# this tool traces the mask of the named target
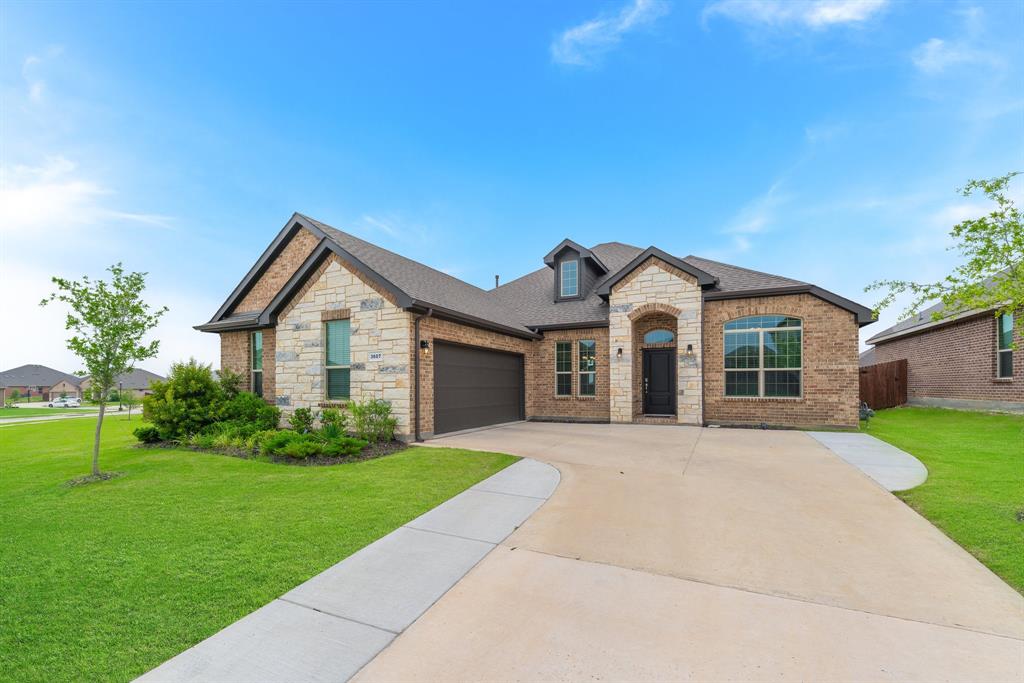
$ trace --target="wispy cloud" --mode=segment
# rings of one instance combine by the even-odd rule
[[[888,4],[888,0],[718,0],[706,6],[702,15],[705,23],[711,18],[719,16],[750,26],[776,29],[797,28],[820,30],[835,26],[862,24],[882,12]]]
[[[50,46],[41,55],[29,55],[22,62],[21,74],[28,88],[28,99],[35,104],[42,101],[46,91],[47,84],[39,71],[45,66],[44,62],[57,58],[63,51],[62,46]]]
[[[625,34],[651,25],[669,11],[669,4],[664,0],[632,0],[615,15],[602,15],[565,30],[553,42],[550,47],[551,56],[553,61],[560,64],[574,66],[587,66],[595,64],[602,56],[621,42]]]
[[[749,251],[753,246],[753,236],[770,231],[775,220],[778,209],[790,201],[790,197],[782,191],[784,180],[780,179],[774,183],[767,191],[742,207],[720,232],[731,236],[734,249],[740,252]]]

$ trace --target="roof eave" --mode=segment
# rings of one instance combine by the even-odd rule
[[[607,300],[613,287],[627,275],[651,257],[656,257],[678,269],[692,276],[696,279],[699,286],[703,288],[713,286],[718,283],[718,278],[674,256],[652,246],[646,249],[636,256],[613,276],[602,283],[596,290],[598,295]]]
[[[936,320],[931,320],[915,326],[890,333],[891,328],[883,331],[868,339],[866,343],[873,344],[884,343],[900,338],[936,329],[969,318],[983,315],[992,312],[995,308],[987,309],[973,309]]]
[[[466,324],[471,326],[498,332],[512,336],[532,340],[539,340],[542,336],[525,328],[519,328],[499,323],[449,309],[422,300],[413,300],[410,305],[404,309],[419,313],[425,313],[429,312],[431,316]]]
[[[862,327],[875,322],[872,310],[864,306],[815,285],[804,284],[721,292],[709,291],[704,293],[704,300],[724,300],[745,298],[788,295],[806,293],[816,297],[854,314],[858,326]]]

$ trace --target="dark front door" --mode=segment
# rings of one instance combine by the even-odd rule
[[[675,414],[676,410],[675,391],[676,387],[676,378],[675,363],[676,353],[675,349],[645,349],[643,353],[643,410],[645,414],[666,415]]]
[[[524,419],[524,382],[523,359],[521,355],[495,351],[482,348],[435,342],[434,347],[434,430],[436,434]]]

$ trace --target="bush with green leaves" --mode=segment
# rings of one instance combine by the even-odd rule
[[[327,408],[322,411],[320,415],[320,422],[323,428],[335,427],[343,433],[347,433],[349,426],[349,416],[347,412],[334,408]]]
[[[280,420],[280,410],[275,406],[270,405],[260,397],[250,392],[239,392],[225,402],[221,415],[221,421],[251,425],[252,429],[249,433],[277,428]]]
[[[357,437],[368,442],[378,444],[385,443],[393,440],[397,422],[397,418],[393,417],[390,403],[379,399],[370,399],[362,402],[354,402],[350,404],[352,419],[352,430]]]
[[[161,441],[159,430],[155,427],[151,425],[143,425],[133,430],[133,433],[138,440],[143,443],[155,443]]]
[[[293,431],[304,434],[312,432],[315,419],[315,416],[311,408],[306,407],[296,408],[288,420]]]
[[[152,393],[143,400],[144,417],[159,431],[161,439],[168,440],[183,438],[198,433],[219,419],[224,402],[222,389],[213,376],[211,367],[191,359],[188,363],[173,363],[169,377],[163,381],[154,381],[151,386]]]
[[[261,452],[269,455],[286,456],[301,459],[316,456],[341,457],[358,455],[367,446],[368,442],[343,435],[337,436],[330,433],[338,428],[331,427],[326,437],[322,431],[302,433],[291,430],[281,430],[264,439],[260,448]]]
[[[242,374],[235,372],[228,368],[221,368],[218,372],[218,381],[226,398],[230,400],[240,393],[244,378]]]

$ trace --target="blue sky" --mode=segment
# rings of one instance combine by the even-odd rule
[[[486,288],[538,268],[543,254],[565,236],[585,244],[616,240],[715,259],[810,281],[869,305],[878,297],[861,291],[875,277],[935,278],[956,262],[946,236],[953,224],[986,208],[955,193],[966,180],[1024,168],[1024,2],[900,3],[872,0],[658,2],[617,0],[613,2],[264,4],[5,2],[0,9],[0,90],[2,97],[0,223],[3,320],[22,322],[0,337],[0,367],[36,362],[71,371],[79,366],[63,345],[62,315],[36,306],[52,276],[98,275],[112,261],[150,273],[150,301],[172,307],[159,332],[164,352],[147,366],[158,371],[189,355],[217,363],[217,339],[190,329],[210,316],[293,211],[303,212]],[[892,310],[864,336],[896,320]]]

